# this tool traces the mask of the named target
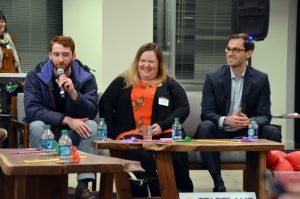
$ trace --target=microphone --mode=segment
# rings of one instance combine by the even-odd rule
[[[60,92],[61,98],[65,98],[65,91],[63,85],[60,87]],[[58,68],[57,71],[57,73],[59,77],[63,75],[64,73],[64,69],[62,68]]]

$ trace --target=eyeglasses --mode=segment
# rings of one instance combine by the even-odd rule
[[[229,53],[230,51],[234,54],[237,54],[241,51],[247,51],[245,49],[233,48],[231,48],[227,47],[226,49],[225,47],[225,53]]]
[[[71,53],[67,52],[61,52],[63,53],[57,52],[52,52],[52,55],[55,57],[60,57],[58,56],[62,55],[62,57],[68,57],[72,54]]]

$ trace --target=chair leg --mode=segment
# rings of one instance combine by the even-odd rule
[[[25,123],[23,128],[24,134],[23,133],[24,137],[24,148],[29,148],[29,124],[27,123]]]
[[[18,137],[17,133],[17,129],[14,125],[10,124],[11,125],[10,132],[10,136],[11,136],[9,145],[10,145],[11,148],[17,148],[18,143],[17,139],[18,141],[17,137]]]
[[[96,191],[97,183],[97,173],[95,173],[95,178],[92,182],[92,191]]]

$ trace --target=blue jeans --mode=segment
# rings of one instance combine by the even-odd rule
[[[96,140],[97,140],[97,132],[98,126],[96,122],[92,120],[87,120],[85,123],[91,128],[92,132],[90,137],[88,138],[83,138],[78,135],[75,131],[71,130],[69,130],[69,134],[68,134],[72,141],[73,145],[77,146],[78,150],[88,153],[93,154],[97,154],[96,149],[92,148],[91,145],[91,141]],[[41,146],[41,136],[44,129],[44,127],[45,123],[41,121],[37,120],[38,121],[31,122],[29,125],[29,147],[34,148],[40,148]],[[93,173],[83,173],[77,175],[77,180],[88,179],[95,179],[95,174]]]

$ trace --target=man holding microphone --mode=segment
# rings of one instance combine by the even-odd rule
[[[24,103],[26,115],[26,120],[29,124],[29,143],[30,147],[39,148],[41,145],[41,137],[43,130],[45,124],[50,125],[56,140],[60,137],[60,131],[63,129],[69,129],[69,136],[72,140],[73,145],[77,145],[79,150],[89,153],[95,154],[95,150],[91,146],[91,141],[97,140],[97,124],[93,119],[97,116],[98,106],[97,84],[94,75],[89,72],[89,68],[76,59],[75,46],[74,42],[71,37],[62,36],[56,36],[51,40],[50,45],[49,59],[37,65],[33,71],[29,72],[26,78],[24,89]],[[96,178],[94,173],[83,173],[77,175],[78,184],[75,193],[77,198],[88,199],[96,198],[90,192],[88,188],[88,182]]]

